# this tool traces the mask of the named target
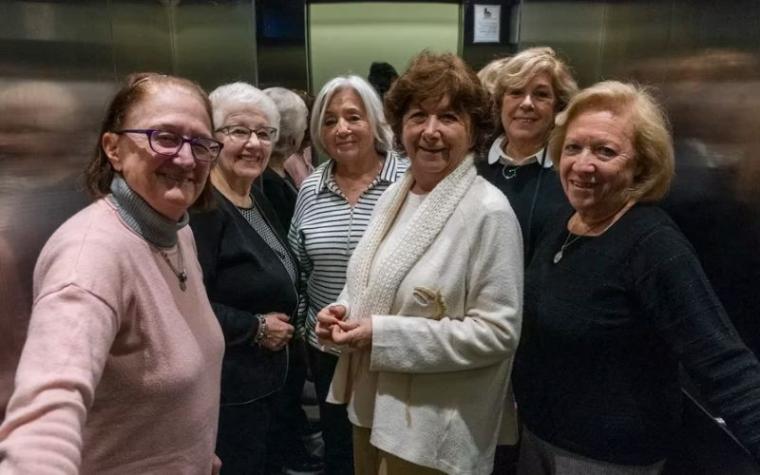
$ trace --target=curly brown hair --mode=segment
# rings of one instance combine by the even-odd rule
[[[198,84],[188,79],[151,72],[129,74],[109,105],[106,115],[103,120],[94,153],[84,172],[84,181],[85,189],[94,200],[110,194],[110,188],[115,172],[102,145],[103,134],[123,128],[124,122],[129,112],[150,94],[158,92],[162,86],[172,85],[186,89],[197,95],[204,105],[208,115],[208,119],[213,131],[212,108],[206,92]],[[195,205],[202,208],[210,204],[213,196],[209,179]]]
[[[408,68],[395,82],[386,95],[384,102],[386,117],[395,136],[395,145],[399,150],[403,149],[401,142],[404,116],[411,106],[431,100],[437,101],[447,97],[453,110],[470,118],[473,149],[477,152],[483,151],[493,128],[490,108],[489,95],[474,72],[461,58],[451,53],[437,54],[424,50],[412,59]]]

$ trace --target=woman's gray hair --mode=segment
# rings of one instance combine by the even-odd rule
[[[378,153],[383,154],[392,149],[393,135],[384,115],[382,103],[376,91],[367,81],[358,76],[348,75],[334,78],[325,84],[317,96],[312,110],[311,125],[311,139],[314,146],[320,154],[328,155],[322,137],[322,127],[326,110],[335,93],[345,89],[351,89],[356,92],[363,104],[367,113],[368,121],[373,132],[375,149]]]
[[[212,105],[214,127],[217,129],[223,126],[225,120],[232,113],[253,109],[255,112],[263,114],[267,118],[270,127],[280,130],[280,114],[273,100],[259,89],[245,82],[236,82],[217,87],[208,95]]]
[[[294,153],[299,149],[307,128],[308,114],[308,109],[301,97],[297,94],[285,88],[279,87],[272,87],[262,91],[275,103],[280,115],[280,129],[277,141],[273,148],[272,156],[285,159]]]

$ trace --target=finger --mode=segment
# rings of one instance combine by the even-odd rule
[[[327,309],[330,313],[333,316],[338,319],[342,319],[344,318],[346,313],[346,310],[345,306],[341,305],[332,305],[328,307],[327,308]]]
[[[288,322],[290,319],[291,318],[286,315],[281,313],[277,313],[273,315],[278,319],[283,322]]]
[[[338,320],[331,314],[327,312],[320,312],[317,316],[317,320],[318,322],[328,324],[332,324]]]
[[[357,321],[344,321],[340,320],[335,323],[344,331],[349,331],[354,329],[358,327],[361,323]]]

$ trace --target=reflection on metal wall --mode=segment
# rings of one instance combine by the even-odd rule
[[[6,1],[0,2],[0,419],[12,386],[12,377],[24,338],[31,304],[32,270],[40,249],[55,228],[88,202],[79,185],[81,173],[94,148],[100,120],[117,81],[130,72],[150,70],[187,76],[210,88],[234,80],[257,81],[254,0],[128,0]]]
[[[760,147],[760,37],[757,21],[760,16],[760,3],[753,0],[714,2],[681,0],[575,1],[556,1],[524,0],[521,30],[521,48],[547,43],[569,59],[583,87],[602,79],[631,80],[651,85],[667,109],[673,126],[677,164],[675,181],[669,195],[663,204],[696,248],[706,272],[733,322],[749,347],[760,356],[760,294],[757,290],[760,273],[760,160],[756,152]],[[741,468],[724,466],[725,473],[754,473]],[[725,457],[721,463],[735,462],[742,457]]]

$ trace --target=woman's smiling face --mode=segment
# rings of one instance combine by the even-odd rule
[[[411,168],[416,181],[436,185],[462,162],[473,146],[470,116],[452,109],[448,95],[440,99],[430,99],[419,104],[412,104],[402,118],[402,143],[411,162]]]
[[[107,131],[102,138],[102,145],[115,171],[119,172],[132,190],[140,196],[155,210],[170,219],[179,219],[202,192],[209,173],[210,163],[195,161],[189,143],[183,143],[176,155],[170,157],[157,154],[150,148],[148,136],[140,134],[117,134]],[[123,129],[157,129],[172,132],[187,138],[194,137],[212,138],[211,119],[202,98],[195,92],[177,85],[169,85],[150,92],[127,113]]]
[[[619,114],[606,110],[596,110],[592,109],[580,113],[568,124],[559,164],[559,173],[563,188],[571,205],[580,213],[601,218],[607,217],[621,208],[629,199],[626,191],[634,185],[635,163],[634,132],[630,113]]]

